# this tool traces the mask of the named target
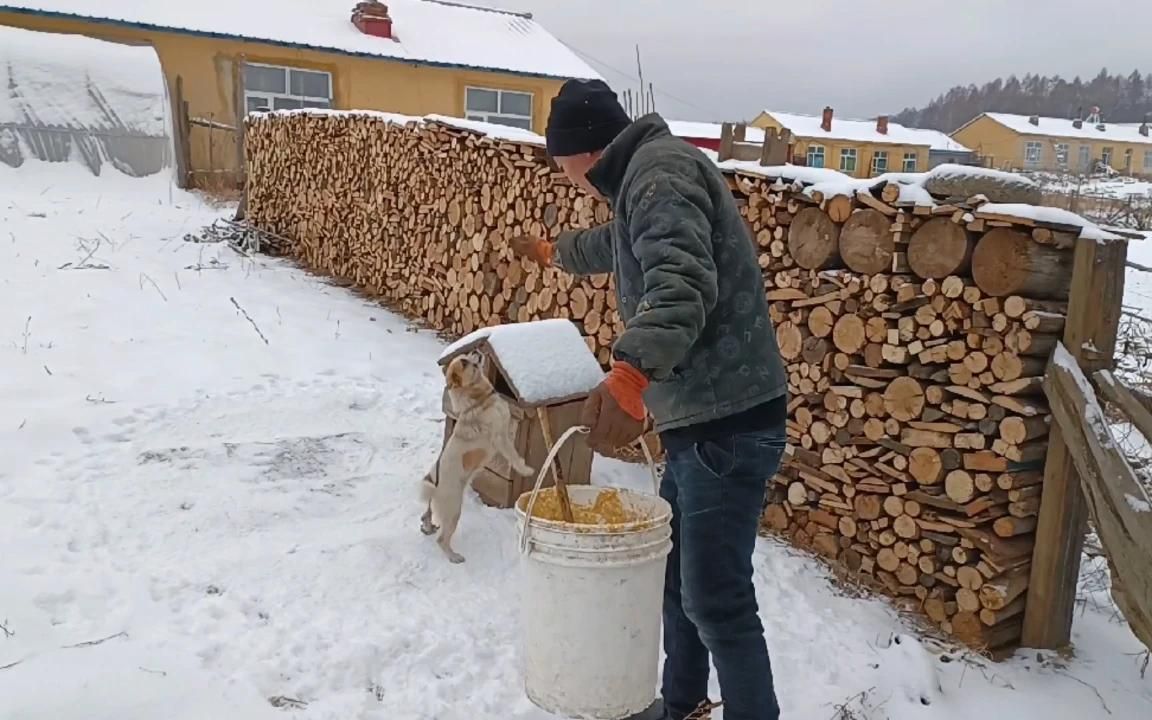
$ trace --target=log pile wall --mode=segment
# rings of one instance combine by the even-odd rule
[[[946,632],[971,646],[994,649],[1013,646],[1020,637],[1050,420],[1040,383],[1049,356],[1063,329],[1073,246],[1079,227],[982,211],[986,198],[941,197],[884,181],[835,193],[760,174],[731,173],[730,184],[758,245],[772,317],[789,374],[791,457],[771,485],[764,525],[919,611]],[[317,272],[340,278],[453,336],[496,323],[554,317],[572,318],[602,362],[621,328],[609,277],[576,279],[512,259],[507,240],[523,231],[548,236],[563,228],[589,226],[610,218],[606,204],[584,197],[550,166],[539,144],[496,139],[440,122],[395,124],[371,115],[271,114],[249,124],[249,217],[255,225],[291,240],[284,251]]]

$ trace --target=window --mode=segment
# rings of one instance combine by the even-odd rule
[[[854,174],[857,169],[857,150],[854,148],[846,148],[841,150],[840,159],[840,170],[845,173]]]
[[[248,112],[308,108],[330,108],[332,104],[332,90],[331,75],[326,72],[265,65],[245,64],[245,103]]]
[[[1069,145],[1065,143],[1059,143],[1055,145],[1056,162],[1059,168],[1064,169],[1068,168],[1069,156]]]
[[[1079,170],[1085,172],[1090,171],[1091,161],[1091,153],[1090,146],[1080,144],[1078,152],[1078,162]]]
[[[903,172],[912,173],[917,171],[918,155],[914,152],[904,153],[902,167]]]
[[[1039,167],[1041,163],[1043,147],[1041,142],[1035,141],[1029,141],[1025,143],[1024,163],[1026,167],[1032,168]]]
[[[533,123],[532,107],[533,103],[533,95],[529,93],[470,87],[466,89],[465,106],[466,119],[516,127],[531,130]]]
[[[1144,150],[1144,162],[1143,169],[1145,174],[1152,174],[1152,150]]]
[[[824,146],[818,145],[812,145],[807,148],[806,164],[810,167],[821,168],[825,167],[825,150]]]
[[[887,151],[877,151],[873,154],[871,171],[872,175],[877,175],[882,174],[888,171],[888,155]]]
[[[1113,157],[1113,148],[1109,147],[1106,147],[1102,149],[1101,161],[1104,166],[1111,166]]]

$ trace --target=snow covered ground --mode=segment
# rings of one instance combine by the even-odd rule
[[[93,177],[80,167],[29,164],[18,171],[0,167],[0,662],[0,718],[7,720],[221,720],[544,719],[523,695],[517,658],[517,560],[513,515],[468,503],[457,545],[469,562],[451,567],[418,528],[417,482],[441,441],[439,340],[377,307],[277,260],[242,258],[226,248],[183,241],[218,212],[155,178]],[[1077,615],[1074,659],[1026,654],[996,666],[929,652],[886,603],[843,596],[816,562],[766,539],[757,551],[757,581],[786,719],[951,720],[989,714],[1021,720],[1147,719],[1152,708],[1152,677],[1141,679],[1139,645],[1098,596]],[[641,468],[598,460],[596,482],[643,487],[647,476]]]
[[[1074,176],[1051,173],[1037,173],[1029,175],[1042,184],[1046,192],[1058,192],[1067,194],[1077,192],[1087,196],[1121,199],[1135,198],[1144,199],[1152,197],[1152,182],[1132,177],[1118,176],[1110,178],[1101,176],[1081,179]]]

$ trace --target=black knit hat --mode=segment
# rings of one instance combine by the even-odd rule
[[[551,110],[545,134],[548,154],[554,157],[564,157],[603,150],[632,122],[619,102],[617,96],[606,83],[600,80],[573,80],[566,81],[551,103]]]

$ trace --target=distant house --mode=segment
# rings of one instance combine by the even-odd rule
[[[443,114],[543,131],[551,98],[567,78],[599,78],[596,72],[528,15],[442,0],[390,0],[386,3],[331,0],[194,0],[190,2],[143,2],[131,0],[0,0],[0,24],[54,33],[75,34],[155,48],[172,95],[179,77],[190,116],[203,121],[190,131],[190,172],[195,182],[209,175],[237,176],[239,160],[233,129],[247,112],[299,108],[373,109],[410,115]]]
[[[929,153],[928,170],[943,164],[973,165],[978,163],[978,157],[975,152],[944,133],[936,130],[903,127],[905,131],[919,136],[929,144]]]
[[[918,172],[940,163],[964,157],[968,150],[959,143],[936,131],[912,129],[892,122],[885,115],[872,120],[837,119],[829,106],[820,116],[804,115],[765,110],[751,123],[754,127],[770,130],[790,130],[794,138],[792,160],[795,164],[835,169],[857,178],[868,178],[888,172]]]
[[[955,140],[975,149],[989,167],[1016,170],[1062,171],[1087,174],[1102,165],[1110,167],[1123,174],[1152,176],[1152,137],[1147,123],[1133,124],[1115,124],[1104,121],[1097,112],[1083,119],[1070,119],[985,112],[952,133]]]
[[[718,152],[721,144],[722,124],[718,123],[672,120],[666,120],[672,134],[685,140],[697,147]],[[749,127],[746,130],[745,140],[750,143],[763,143],[765,133],[761,129]]]

